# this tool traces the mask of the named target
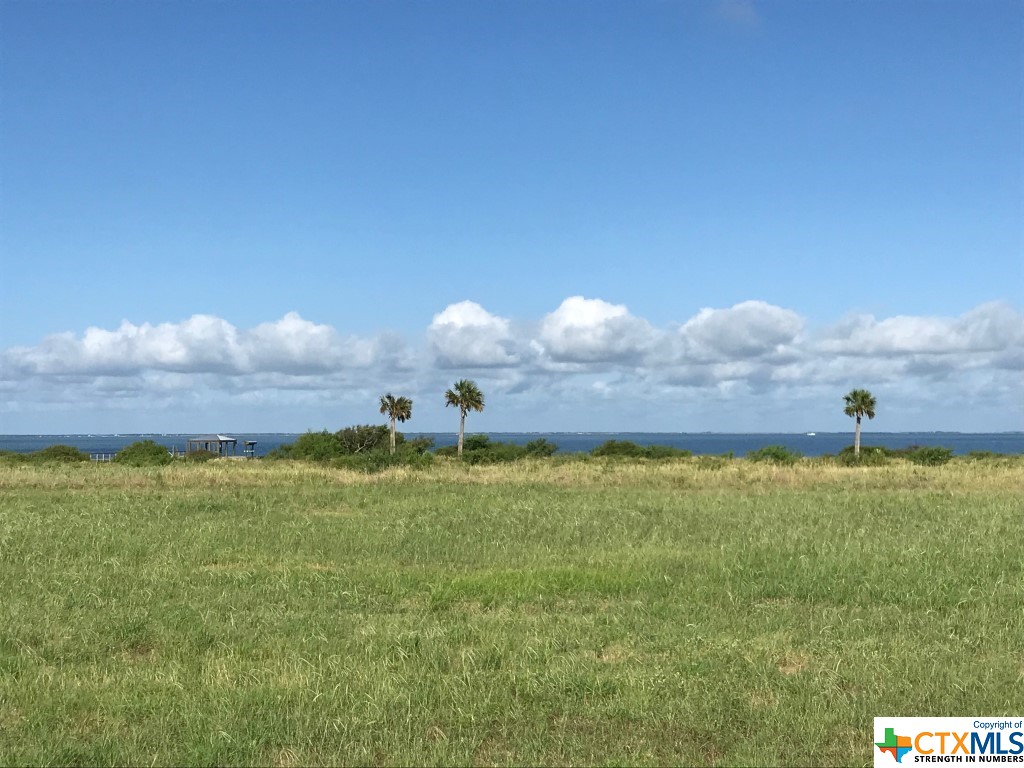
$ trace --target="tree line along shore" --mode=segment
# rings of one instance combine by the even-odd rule
[[[949,463],[1005,462],[1020,459],[1020,455],[978,450],[955,456],[949,447],[912,445],[901,448],[862,446],[858,455],[850,445],[837,453],[806,458],[798,451],[779,445],[770,445],[739,455],[731,451],[713,454],[696,454],[690,450],[661,445],[643,445],[627,440],[609,439],[587,452],[558,452],[558,445],[543,437],[521,444],[498,441],[480,433],[465,436],[461,458],[457,446],[434,447],[433,438],[421,437],[408,439],[400,432],[391,433],[386,425],[354,425],[335,431],[309,432],[257,459],[260,463],[298,462],[359,471],[373,474],[393,467],[426,468],[434,464],[452,462],[471,466],[520,462],[574,463],[599,461],[626,462],[652,462],[691,461],[705,468],[721,466],[736,461],[783,466],[809,464],[848,467],[880,467],[899,461],[922,466],[937,466]],[[131,443],[112,456],[111,463],[124,466],[153,467],[234,461],[235,457],[221,457],[215,452],[199,450],[183,454],[171,451],[149,438]],[[49,464],[73,464],[90,462],[90,454],[73,446],[56,444],[34,452],[0,451],[0,465]],[[396,450],[390,452],[392,439]]]
[[[558,450],[558,445],[542,437],[523,444],[497,441],[484,434],[465,435],[466,416],[485,409],[485,396],[473,380],[461,379],[445,392],[445,405],[459,410],[458,444],[436,448],[431,437],[407,438],[396,427],[412,418],[413,399],[388,393],[379,396],[379,412],[389,418],[386,425],[352,425],[333,432],[327,430],[307,432],[292,443],[278,447],[262,458],[269,461],[293,460],[329,464],[373,473],[394,466],[425,467],[437,458],[456,459],[471,464],[492,464],[531,459],[550,459]],[[853,444],[835,453],[816,458],[822,462],[850,466],[882,466],[896,459],[930,467],[944,464],[954,459],[952,447],[911,445],[901,448],[861,445],[861,420],[875,418],[878,399],[867,389],[854,389],[843,397],[844,414],[856,420]],[[558,455],[559,461],[577,461],[595,458],[644,460],[693,459],[709,464],[740,458],[733,452],[697,456],[690,450],[661,445],[642,445],[626,440],[610,439],[589,451]],[[133,466],[161,466],[177,460],[196,463],[222,458],[218,453],[201,449],[179,454],[147,439],[132,443],[110,457],[113,462]],[[72,446],[57,444],[32,453],[0,451],[0,463],[71,463],[89,461],[91,455]],[[804,458],[800,452],[781,445],[768,445],[742,455],[746,461],[783,465],[794,464]],[[1013,455],[986,451],[972,451],[959,459],[969,461],[991,460]]]

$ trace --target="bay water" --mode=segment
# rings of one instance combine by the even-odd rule
[[[665,445],[703,455],[732,453],[737,457],[770,445],[780,445],[809,457],[834,454],[852,443],[852,431],[837,433],[661,433],[639,432],[499,432],[485,433],[494,441],[522,444],[542,438],[557,445],[559,452],[587,452],[608,440],[627,440],[642,445]],[[980,433],[940,432],[863,432],[861,445],[902,448],[912,445],[949,447],[958,455],[981,451],[1009,454],[1024,454],[1024,432]],[[149,439],[172,450],[183,452],[192,434],[66,434],[62,435],[0,435],[0,451],[33,452],[55,444],[69,445],[91,454],[113,454],[134,442]],[[256,441],[256,455],[261,456],[284,444],[294,442],[300,435],[295,433],[263,433],[231,432],[225,434],[237,439],[239,455],[244,441]],[[457,439],[455,433],[429,433],[403,432],[407,438],[428,437],[433,439],[435,447],[454,445]]]

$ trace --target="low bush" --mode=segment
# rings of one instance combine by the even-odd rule
[[[837,462],[845,466],[882,466],[889,463],[893,452],[889,449],[881,447],[867,446],[863,446],[859,455],[855,454],[852,447],[845,448],[835,457]]]
[[[985,450],[979,450],[975,451],[971,451],[964,455],[964,459],[972,461],[997,461],[1009,458],[1013,454],[1007,454]]]
[[[489,442],[483,443],[477,439],[471,442],[468,438],[464,443],[462,461],[468,464],[490,464],[517,461],[528,455],[525,446],[507,443],[495,442]],[[458,457],[457,446],[446,446],[436,450],[434,454],[441,456]],[[486,436],[472,436],[476,438],[482,437],[486,440]]]
[[[755,451],[748,452],[745,457],[750,461],[789,465],[798,461],[803,456],[799,452],[793,451],[781,445],[769,445]]]
[[[38,451],[32,452],[0,451],[0,462],[7,464],[48,463],[75,463],[91,461],[89,454],[71,446],[58,444],[49,446]]]
[[[487,435],[475,434],[466,437],[464,440],[462,460],[468,464],[489,464],[511,462],[528,457],[549,457],[557,451],[557,445],[542,438],[533,440],[524,445],[492,441]],[[434,455],[452,457],[458,457],[458,446],[446,446],[436,450]]]
[[[685,458],[692,457],[692,451],[663,445],[649,445],[644,447],[644,452],[643,457],[650,459]]]
[[[491,450],[504,444],[497,442],[492,442],[489,436],[482,434],[472,434],[464,438],[464,451],[478,451]]]
[[[911,445],[901,448],[880,448],[880,450],[884,451],[886,455],[892,458],[906,458],[911,453],[921,448],[923,446],[915,445]]]
[[[324,462],[329,461],[346,453],[337,435],[326,430],[318,432],[311,431],[299,436],[294,443],[282,445],[267,454],[266,459],[289,459]]]
[[[844,447],[835,458],[841,464],[849,466],[881,466],[887,464],[891,459],[902,458],[919,465],[936,466],[944,464],[951,460],[953,453],[951,448],[931,446],[910,445],[902,448],[890,448],[882,446],[861,446],[859,457],[854,454],[853,446]],[[970,453],[967,457],[974,457],[978,460],[989,459],[1000,455],[985,451]]]
[[[979,451],[972,451],[965,454],[953,457],[953,460],[961,463],[995,465],[1006,465],[1011,464],[1023,457],[1024,454],[1003,453],[985,450]]]
[[[420,451],[403,447],[393,455],[386,451],[377,450],[363,453],[349,454],[336,457],[329,462],[332,467],[352,470],[369,474],[375,474],[392,467],[408,467],[418,469],[429,467],[433,461],[433,455],[428,451]]]
[[[861,455],[871,453],[889,458],[895,458],[910,449],[894,449],[883,446],[872,446],[862,445],[860,448]],[[854,456],[854,446],[850,445],[845,447],[839,451],[838,457]]]
[[[463,461],[469,464],[485,464],[508,463],[525,458],[527,454],[525,447],[520,445],[498,442],[482,450],[464,451]]]
[[[390,431],[388,425],[356,425],[344,428],[334,433],[324,430],[318,432],[310,431],[300,436],[294,443],[282,445],[264,457],[271,460],[286,459],[312,461],[325,463],[351,456],[361,456],[379,452],[389,454],[390,448]],[[420,438],[407,442],[402,432],[396,432],[396,448],[401,451],[407,443],[416,454],[423,454],[434,444],[431,438]]]
[[[310,431],[300,436],[294,443],[282,445],[267,454],[264,458],[270,460],[296,460],[328,463],[333,466],[371,473],[380,471],[390,466],[426,466],[434,459],[430,451],[434,443],[433,438],[425,437],[407,440],[401,432],[396,432],[396,455],[390,455],[390,431],[388,425],[355,425],[332,433],[324,430],[317,432]]]
[[[529,441],[525,446],[527,455],[541,457],[549,457],[559,450],[557,444],[552,443],[543,438],[540,438]]]
[[[355,454],[366,453],[378,450],[390,450],[390,428],[386,425],[356,425],[340,429],[334,436],[338,441],[343,454]],[[404,435],[396,431],[396,447],[404,441]]]
[[[214,459],[219,458],[219,454],[215,452],[203,449],[199,449],[186,453],[183,458],[184,462],[195,463],[203,463]]]
[[[909,451],[905,454],[906,458],[915,464],[927,466],[936,466],[943,465],[949,462],[952,457],[953,450],[949,448],[934,446],[929,447],[917,447]]]
[[[406,450],[420,455],[429,454],[430,449],[434,446],[434,439],[429,437],[423,437],[407,440],[399,433],[396,433],[396,445],[399,451]],[[403,437],[400,441],[398,437]]]
[[[145,466],[159,466],[169,464],[174,460],[167,448],[149,439],[141,441],[137,441],[124,448],[114,456],[113,461],[117,463],[138,467]]]
[[[613,439],[604,442],[591,450],[591,455],[598,457],[610,457],[639,458],[643,456],[644,448],[632,441],[618,440]]]
[[[32,458],[39,461],[57,463],[70,463],[85,462],[90,460],[90,455],[74,447],[66,445],[59,444],[49,446],[32,454]]]
[[[642,446],[631,441],[614,439],[606,441],[592,450],[591,455],[598,457],[633,458],[659,459],[688,457],[692,456],[692,452],[688,450],[675,448],[663,445],[654,445]]]

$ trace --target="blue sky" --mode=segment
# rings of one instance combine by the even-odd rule
[[[441,394],[458,377],[477,379],[489,406],[470,426],[482,430],[822,431],[847,428],[840,396],[853,387],[869,387],[880,400],[876,429],[1024,430],[1024,13],[1020,2],[283,2],[5,2],[0,10],[0,432],[300,430],[380,420],[373,403],[384,390],[414,397],[413,430],[443,430],[455,421]]]

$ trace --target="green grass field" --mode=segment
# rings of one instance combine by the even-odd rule
[[[880,468],[842,468],[811,460],[783,468],[738,461],[562,461],[470,467],[439,461],[427,470],[394,469],[372,476],[289,463],[227,461],[141,470],[108,465],[0,466],[0,764],[150,765],[505,764],[867,765],[872,761],[872,717],[882,715],[1023,715],[1024,711],[1024,463],[1021,459],[921,467],[899,462]]]

